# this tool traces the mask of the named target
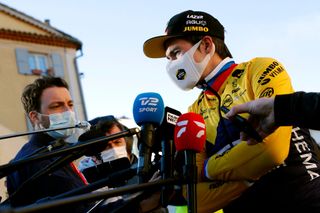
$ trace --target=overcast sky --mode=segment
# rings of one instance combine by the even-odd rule
[[[50,19],[51,25],[77,38],[83,42],[83,56],[78,59],[79,71],[85,74],[81,80],[89,119],[99,116],[110,114],[133,118],[132,111],[133,102],[138,94],[146,92],[156,92],[161,95],[166,105],[185,113],[188,107],[197,97],[199,90],[195,89],[189,92],[181,91],[170,80],[165,71],[166,59],[151,59],[144,56],[142,49],[143,42],[151,37],[163,34],[167,21],[174,15],[187,9],[202,10],[211,14],[220,20],[226,30],[226,42],[237,63],[256,57],[273,57],[282,62],[291,77],[295,90],[320,91],[320,69],[318,65],[320,58],[320,1],[314,0],[297,1],[281,0],[256,1],[258,0],[226,1],[200,0],[195,1],[181,0],[164,0],[160,1],[144,0],[119,0],[115,1],[97,0],[2,0],[1,2],[40,20]]]

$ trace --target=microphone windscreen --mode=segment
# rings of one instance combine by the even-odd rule
[[[150,123],[159,126],[161,123],[163,119],[164,115],[164,104],[161,96],[157,93],[151,92],[147,92],[149,93],[143,93],[138,95],[135,100],[134,102],[133,109],[133,114],[135,122],[140,126],[144,124]]]
[[[161,125],[161,126],[164,130],[165,134],[165,137],[170,137],[170,139],[173,139],[174,131],[174,129],[176,125],[178,119],[181,114],[182,113],[174,109],[167,106],[165,108],[165,112],[164,114],[165,116]]]
[[[201,152],[203,149],[205,144],[206,138],[206,130],[204,120],[202,116],[198,114],[190,112],[181,115],[179,117],[174,130],[174,141],[176,148],[177,151],[190,150],[192,150],[196,152]]]

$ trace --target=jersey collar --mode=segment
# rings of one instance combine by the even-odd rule
[[[218,66],[205,78],[205,82],[206,80],[208,86],[209,86],[216,91],[218,91],[226,79],[237,64],[235,64],[234,60],[231,58],[228,57],[226,58],[218,64]],[[206,93],[209,92],[207,89]]]
[[[221,61],[213,71],[212,69],[212,73],[211,71],[208,76],[205,77],[205,81],[209,83],[210,81],[214,80],[216,76],[217,76],[222,72],[228,68],[229,68],[232,63],[234,64],[235,63],[233,59],[229,57],[227,57]]]

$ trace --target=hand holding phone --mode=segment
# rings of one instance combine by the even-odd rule
[[[254,139],[259,142],[262,142],[263,139],[262,138],[258,133],[247,120],[239,115],[235,115],[232,121],[240,130],[244,132],[250,137]],[[229,112],[229,110],[227,107],[223,106],[220,107],[220,108],[222,112],[226,113],[225,114]]]

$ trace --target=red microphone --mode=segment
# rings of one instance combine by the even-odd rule
[[[183,175],[187,180],[187,194],[188,212],[193,213],[197,211],[196,193],[197,173],[196,160],[195,153],[199,153],[203,150],[206,139],[206,132],[204,120],[202,116],[195,113],[190,112],[180,115],[175,127],[174,134],[174,138],[175,146],[177,151],[184,151],[185,157],[185,164],[183,168]]]

